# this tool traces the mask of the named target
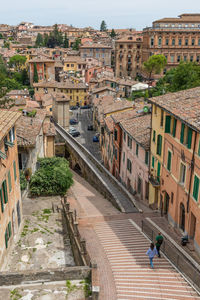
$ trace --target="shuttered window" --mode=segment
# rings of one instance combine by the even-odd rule
[[[14,160],[13,164],[14,176],[14,177],[15,182],[17,177],[16,170],[16,162]]]
[[[4,207],[3,196],[3,192],[1,187],[0,191],[0,195],[1,205],[1,210],[3,214],[4,211]]]
[[[184,136],[185,126],[182,122],[181,129],[180,141],[183,145],[184,140]]]
[[[8,237],[7,230],[6,228],[5,235],[5,245],[7,249],[8,247]]]
[[[145,164],[148,165],[149,159],[149,152],[147,151],[145,151]]]
[[[136,155],[138,156],[139,145],[137,143],[136,146]]]
[[[172,155],[171,151],[168,151],[168,155],[167,166],[168,171],[171,171],[171,159]]]
[[[161,165],[160,167],[160,162],[158,162],[157,169],[157,179],[160,183],[160,169]]]
[[[176,135],[176,127],[177,121],[178,120],[174,119],[173,128],[173,132],[172,133],[174,138]]]
[[[171,116],[166,116],[165,123],[165,133],[170,133],[171,131]]]
[[[154,156],[152,156],[152,168],[154,168],[155,160]]]
[[[156,138],[156,132],[157,131],[153,130],[153,142],[155,142]]]
[[[2,186],[3,189],[4,203],[7,203],[8,201],[7,187],[7,183],[6,180],[4,180]]]
[[[196,201],[198,200],[199,185],[199,179],[195,174],[194,178],[193,191],[193,196]]]
[[[11,178],[10,171],[8,173],[8,180],[9,192],[11,192],[12,188],[11,182]]]
[[[191,128],[188,128],[187,144],[187,148],[190,149],[191,149],[192,138],[192,134],[193,132]]]
[[[11,227],[11,222],[9,222],[8,225],[8,230],[9,238],[10,238],[12,234]]]
[[[162,137],[163,136],[159,135],[157,137],[157,154],[160,155],[161,155],[162,149]]]

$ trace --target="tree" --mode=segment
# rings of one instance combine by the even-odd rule
[[[144,70],[148,73],[148,77],[150,81],[153,73],[159,74],[164,68],[167,63],[167,60],[165,56],[160,54],[158,55],[153,55],[145,62],[144,63]]]
[[[110,35],[112,38],[116,37],[116,33],[115,32],[113,28],[110,34]]]
[[[79,50],[79,46],[81,43],[81,41],[78,37],[75,41],[75,42],[72,47],[73,50]]]
[[[101,23],[100,27],[100,31],[107,31],[107,26],[105,21],[103,20]]]
[[[38,81],[38,77],[37,66],[35,62],[34,63],[34,69],[33,82],[37,83]]]
[[[65,195],[67,191],[73,183],[72,174],[70,170],[68,161],[64,158],[56,157],[50,158],[39,158],[38,161],[40,167],[31,178],[30,185],[30,193],[34,196],[61,195]]]
[[[66,33],[65,33],[63,45],[64,48],[68,48],[69,46],[69,41],[67,37]]]
[[[36,47],[43,46],[44,43],[42,34],[40,33],[38,33],[35,44]]]
[[[22,69],[20,68],[25,65],[26,60],[26,56],[18,55],[19,54],[12,56],[9,61],[9,65],[10,67],[14,67],[16,69],[14,70],[18,72]]]

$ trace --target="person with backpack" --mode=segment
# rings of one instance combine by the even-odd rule
[[[155,248],[154,243],[151,243],[149,248],[146,253],[149,257],[150,263],[151,268],[153,269],[154,268],[153,261],[154,256],[158,254],[157,251],[156,246]]]
[[[159,259],[161,257],[160,252],[160,248],[163,242],[163,237],[160,232],[159,232],[157,236],[156,237],[156,247],[158,254]]]

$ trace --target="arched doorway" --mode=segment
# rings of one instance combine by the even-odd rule
[[[182,230],[185,231],[185,208],[183,203],[181,203],[180,206],[180,224],[179,225]]]

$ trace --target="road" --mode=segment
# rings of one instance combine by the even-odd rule
[[[87,129],[88,125],[92,124],[92,113],[91,109],[82,110],[78,109],[73,111],[73,116],[70,118],[74,118],[78,120],[80,122],[76,125],[70,125],[76,128],[81,133],[79,137],[76,137],[76,140],[84,146],[87,150],[91,152],[94,157],[98,160],[101,161],[101,155],[99,143],[97,143],[93,142],[93,136],[95,135],[95,131],[88,131]]]

